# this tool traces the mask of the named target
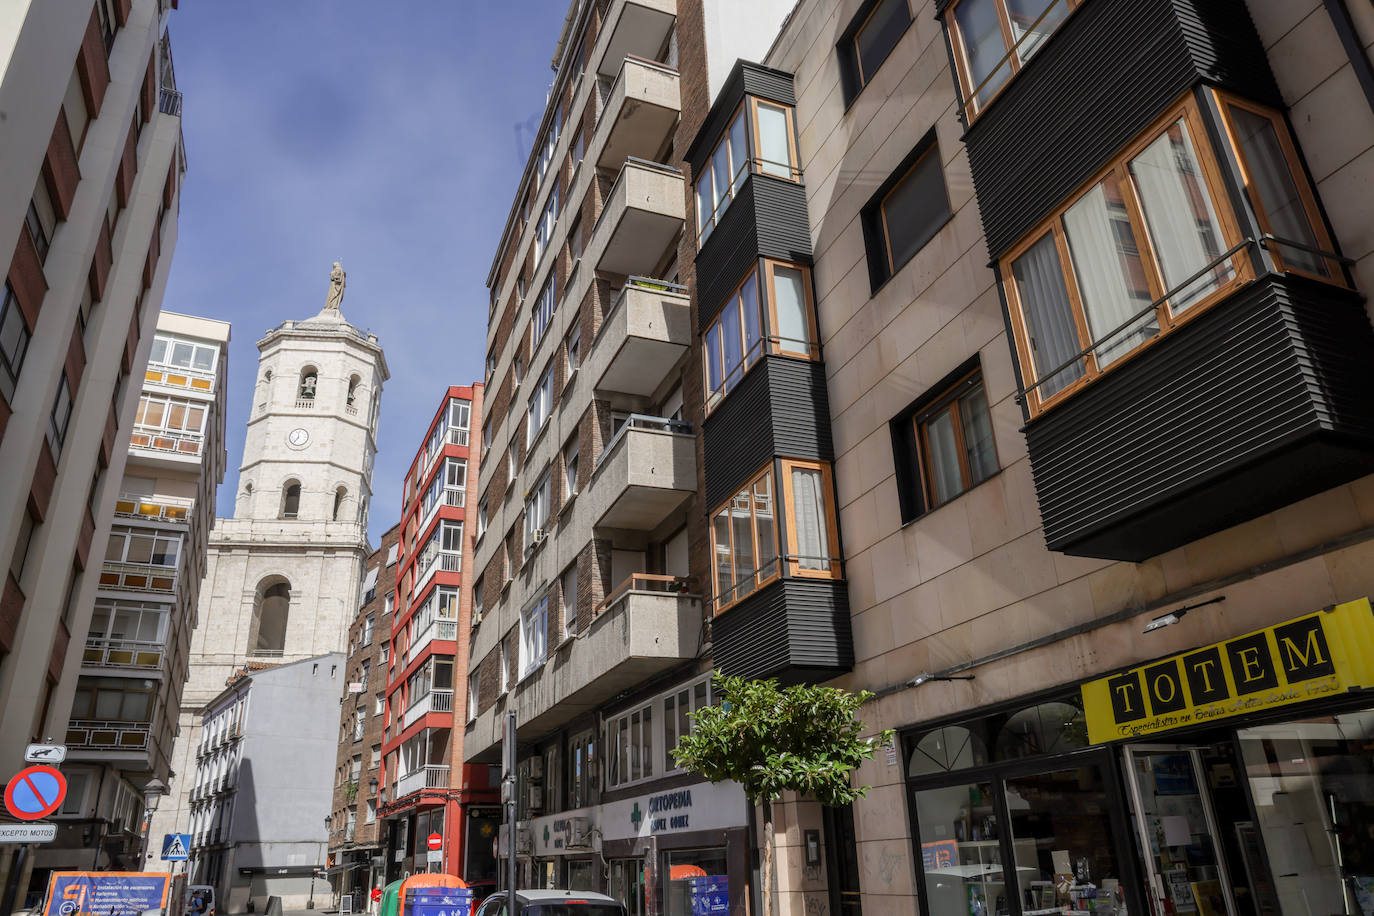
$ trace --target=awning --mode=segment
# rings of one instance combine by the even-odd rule
[[[372,591],[376,587],[378,579],[379,568],[375,567],[367,572],[363,585],[364,596],[368,592]]]
[[[390,566],[395,564],[398,559],[398,544],[392,544],[388,550],[385,565]]]

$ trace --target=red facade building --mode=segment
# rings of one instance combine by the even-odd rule
[[[473,522],[466,515],[474,501],[480,447],[474,432],[481,428],[482,384],[447,389],[404,481],[396,606],[390,637],[383,747],[385,852],[387,880],[418,872],[439,871],[460,875],[474,885],[495,882],[494,842],[499,821],[499,776],[492,767],[463,765],[463,725],[467,716],[465,683],[471,608]],[[436,833],[443,841],[437,855],[431,857],[427,839]]]

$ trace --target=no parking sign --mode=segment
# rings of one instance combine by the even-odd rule
[[[23,769],[10,780],[5,791],[5,805],[10,814],[21,820],[36,820],[51,814],[59,808],[65,798],[67,783],[61,772],[50,766],[38,765]]]

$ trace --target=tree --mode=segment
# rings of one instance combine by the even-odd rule
[[[758,681],[716,673],[713,678],[715,705],[695,711],[691,733],[680,738],[675,753],[677,764],[714,782],[730,780],[740,783],[751,804],[761,804],[764,823],[765,845],[761,874],[764,915],[773,915],[772,874],[774,850],[772,802],[789,790],[828,806],[844,805],[866,794],[867,786],[851,786],[850,773],[863,762],[872,757],[877,746],[893,741],[893,732],[887,729],[875,737],[863,738],[864,724],[856,718],[857,709],[874,695],[863,690],[856,694],[837,688],[803,685],[781,689],[775,679]]]

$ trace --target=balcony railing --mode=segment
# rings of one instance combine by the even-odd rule
[[[201,455],[204,437],[202,433],[180,432],[135,428],[130,435],[130,446],[154,451],[194,457]]]
[[[450,768],[446,765],[427,765],[400,776],[395,782],[395,798],[400,798],[424,789],[440,789],[449,787],[449,776]]]
[[[452,507],[457,507],[461,508],[465,506],[465,490],[456,488],[445,488],[443,495],[443,501],[445,505]]]
[[[433,640],[446,641],[454,641],[456,637],[456,621],[449,619],[436,619],[431,622],[415,639],[403,655],[403,664],[408,664],[409,660],[418,656],[422,649]]]
[[[122,562],[104,562],[99,579],[99,588],[118,590],[172,592],[175,588],[177,576],[176,567]]]
[[[451,712],[453,707],[453,689],[434,689],[413,701],[406,710],[404,716],[404,727],[408,727],[425,715],[431,712]]]
[[[208,393],[213,391],[215,377],[214,373],[178,367],[162,366],[150,363],[145,372],[145,382],[163,386]]]
[[[85,749],[138,750],[146,749],[149,743],[150,727],[149,723],[78,719],[71,719],[66,734],[66,743],[69,747]]]
[[[160,668],[164,650],[162,644],[127,640],[121,640],[97,638],[88,638],[83,654],[82,665],[101,667],[116,667],[154,669]]]
[[[116,500],[114,514],[119,517],[180,523],[185,523],[194,506],[194,500],[169,497],[152,496],[148,497],[122,496]]]
[[[298,398],[295,403],[295,407],[299,409],[312,409],[315,405],[315,400],[312,398]]]
[[[284,649],[256,648],[248,650],[247,657],[268,658],[279,658],[284,656]]]
[[[467,446],[469,443],[469,430],[450,426],[447,437],[448,443],[461,446]]]
[[[436,555],[429,558],[421,557],[418,566],[423,570],[417,580],[414,591],[418,593],[423,589],[432,574],[439,570],[446,572],[461,572],[461,553],[454,551],[441,551]]]
[[[181,91],[173,89],[161,88],[159,98],[159,109],[161,113],[179,117],[182,111],[183,95]]]

